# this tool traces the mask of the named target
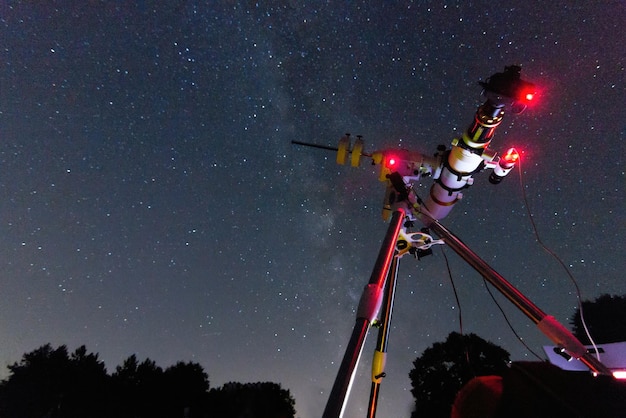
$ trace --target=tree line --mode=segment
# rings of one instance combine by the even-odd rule
[[[139,362],[135,354],[129,357],[109,375],[104,363],[98,358],[98,354],[89,353],[83,345],[70,354],[64,345],[54,349],[49,343],[31,352],[24,354],[21,361],[8,366],[10,376],[0,383],[0,416],[4,418],[107,418],[111,417],[128,418],[150,418],[259,417],[290,418],[295,417],[295,401],[289,391],[272,382],[247,383],[229,383],[217,388],[210,388],[208,376],[199,363],[181,362],[163,369],[150,359]]]

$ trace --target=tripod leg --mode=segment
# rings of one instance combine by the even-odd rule
[[[390,224],[385,236],[369,281],[362,293],[357,312],[356,322],[328,400],[322,418],[338,418],[342,416],[347,398],[354,376],[355,370],[361,354],[367,333],[379,310],[382,303],[383,289],[395,250],[396,241],[403,223],[406,213],[402,208],[393,212]]]
[[[381,311],[380,326],[378,336],[377,344],[372,363],[372,382],[370,396],[370,403],[368,409],[368,418],[375,418],[380,390],[380,386],[385,375],[385,365],[392,313],[396,287],[396,282],[399,265],[399,258],[394,256],[387,278],[387,283],[385,289],[385,297]]]
[[[568,353],[579,360],[593,372],[601,374],[612,375],[611,371],[590,353],[586,349],[578,339],[552,316],[546,314],[523,294],[483,260],[455,235],[438,222],[433,220],[429,225],[430,229],[443,239],[445,243],[488,281],[522,312],[537,325],[540,330],[557,345],[564,347]]]

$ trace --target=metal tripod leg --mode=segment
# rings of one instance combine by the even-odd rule
[[[357,312],[356,322],[342,361],[323,414],[323,418],[338,418],[342,416],[358,362],[362,351],[367,333],[382,304],[383,292],[387,275],[394,255],[396,242],[406,214],[402,208],[393,212],[389,227],[385,236],[369,281],[362,293]]]
[[[546,314],[523,294],[512,285],[502,276],[492,268],[456,236],[437,221],[432,220],[428,227],[443,239],[445,243],[488,281],[522,312],[535,323],[542,332],[556,344],[566,349],[568,353],[579,360],[595,373],[611,375],[611,371],[597,359],[590,354],[578,339],[552,316]]]
[[[385,367],[389,334],[396,287],[396,282],[399,265],[399,257],[395,256],[388,271],[387,282],[385,289],[385,299],[381,308],[380,323],[377,344],[372,363],[372,382],[370,394],[370,402],[368,408],[368,418],[374,418],[376,414],[379,394],[382,380],[385,376]]]

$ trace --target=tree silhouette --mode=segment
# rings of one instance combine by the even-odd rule
[[[191,417],[200,416],[200,412],[204,405],[209,387],[208,376],[199,364],[190,362],[187,363],[179,362],[174,365],[166,369],[164,373],[165,389],[168,401],[166,407],[167,415],[171,417]]]
[[[116,415],[120,417],[147,417],[162,416],[165,397],[163,370],[156,365],[154,361],[147,359],[139,363],[134,353],[122,363],[112,375],[112,379],[117,408]]]
[[[59,408],[60,416],[69,417],[83,417],[87,416],[98,417],[103,417],[108,416],[107,411],[110,385],[109,384],[110,379],[107,373],[104,363],[98,359],[98,354],[88,353],[84,345],[77,349],[70,355],[70,370],[66,371],[67,381],[65,397]]]
[[[8,366],[10,377],[0,383],[0,416],[10,418],[14,417],[24,418],[49,416],[54,417],[106,417],[107,381],[108,377],[103,363],[93,354],[87,354],[85,346],[81,346],[70,357],[64,345],[54,350],[49,343],[24,355],[21,361]]]
[[[590,333],[596,343],[608,343],[626,341],[626,306],[626,295],[620,296],[612,296],[608,294],[604,294],[592,301],[587,300],[582,302],[583,312],[584,318]],[[570,323],[574,334],[583,344],[591,344],[582,323],[579,309],[577,308]]]
[[[289,391],[281,388],[279,384],[267,382],[261,383],[250,383],[244,384],[235,382],[231,382],[209,392],[209,415],[221,418],[293,418],[295,414],[295,401],[291,396]]]
[[[413,362],[414,367],[409,374],[412,384],[412,393],[416,402],[412,417],[449,418],[452,404],[457,393],[464,384],[474,377],[486,375],[502,375],[505,371],[510,360],[508,352],[500,347],[481,338],[474,334],[461,335],[455,332],[451,332],[444,343],[439,342],[434,344]]]
[[[88,353],[84,345],[69,356],[66,345],[54,349],[49,343],[31,352],[24,354],[22,360],[9,366],[9,377],[0,382],[0,418],[7,418],[177,418],[295,418],[295,401],[288,390],[282,389],[279,384],[269,382],[244,384],[238,383],[229,383],[218,389],[210,390],[208,376],[199,364],[191,362],[179,362],[164,370],[149,359],[139,362],[136,355],[131,355],[109,376],[104,365],[95,354]]]

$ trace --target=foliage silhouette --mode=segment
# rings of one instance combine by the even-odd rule
[[[595,342],[599,344],[626,341],[626,321],[622,320],[626,317],[626,295],[619,296],[604,294],[592,301],[582,301],[583,313],[587,326],[591,335]],[[582,323],[579,309],[577,308],[570,322],[574,335],[584,344],[591,344]]]
[[[149,359],[144,360],[142,363],[138,363],[136,356],[133,354],[123,362],[122,366],[118,366],[112,376],[113,392],[116,408],[116,416],[123,417],[159,416],[165,405],[163,405],[165,392],[163,375],[163,371],[160,367],[156,366],[155,362]]]
[[[90,354],[83,345],[69,356],[66,346],[55,348],[48,344],[24,355],[20,361],[8,366],[10,376],[0,383],[0,418],[109,418],[177,418],[234,417],[293,418],[295,414],[295,401],[288,390],[284,390],[278,384],[267,382],[251,384],[230,383],[221,388],[210,390],[208,376],[199,364],[180,362],[164,370],[149,359],[139,362],[135,354],[128,357],[115,371],[112,375],[108,375],[104,363],[98,359],[98,354]]]
[[[209,402],[212,407],[211,411],[221,418],[237,418],[241,417],[250,418],[291,418],[295,416],[295,402],[291,396],[289,391],[281,388],[278,384],[266,382],[264,383],[252,383],[244,384],[235,382],[231,382],[224,385],[220,388],[211,390],[209,394]]]
[[[190,362],[187,363],[179,362],[174,365],[167,368],[163,375],[165,382],[166,392],[166,396],[171,399],[166,410],[168,416],[182,416],[186,412],[188,417],[192,418],[195,416],[194,412],[200,411],[205,403],[209,389],[209,385],[208,376],[199,364]]]
[[[414,367],[409,374],[412,385],[412,393],[415,399],[415,408],[411,417],[449,418],[453,401],[459,389],[473,377],[487,375],[501,375],[505,372],[510,361],[509,354],[506,350],[473,334],[462,335],[453,331],[448,336],[445,342],[439,342],[426,349],[413,363]]]
[[[87,354],[85,346],[80,346],[70,357],[64,345],[54,350],[49,343],[29,353],[25,354],[21,362],[8,366],[10,378],[0,383],[0,412],[3,417],[37,418],[45,416],[60,417],[107,417],[105,405],[107,396],[108,378],[104,364],[98,360],[97,354]]]

